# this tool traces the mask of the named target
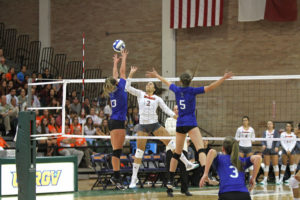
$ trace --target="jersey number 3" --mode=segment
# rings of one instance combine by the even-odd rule
[[[111,100],[111,105],[112,107],[116,107],[117,105],[116,100]]]
[[[230,176],[232,178],[238,178],[239,175],[238,170],[236,167],[231,165],[229,168],[232,169],[233,169],[232,175],[231,173]]]
[[[185,101],[186,100],[180,100],[179,102],[180,106],[180,110],[181,108],[182,110],[186,108]]]

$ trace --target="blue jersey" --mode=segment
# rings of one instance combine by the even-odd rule
[[[236,167],[233,166],[230,159],[230,155],[226,155],[218,154],[213,163],[217,170],[218,174],[220,178],[220,185],[219,194],[225,193],[228,192],[248,192],[248,190],[245,184],[245,173],[243,172],[239,172]],[[246,169],[252,165],[251,160],[250,162],[250,157],[244,158],[239,157],[240,161],[241,161],[244,168],[245,169]]]
[[[110,118],[114,120],[119,120],[124,121],[126,120],[127,110],[127,92],[125,92],[126,80],[125,80],[121,78],[119,81],[119,82],[115,91],[109,94],[110,95],[110,99],[112,110],[112,114]]]
[[[176,101],[176,102],[178,106],[178,111],[179,115],[177,121],[177,127],[186,126],[197,126],[197,122],[195,114],[196,100],[196,96],[197,94],[201,94],[205,92],[204,87],[196,87],[198,88],[190,87],[178,87],[174,84],[171,84],[169,89],[175,93]]]

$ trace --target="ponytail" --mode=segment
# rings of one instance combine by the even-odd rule
[[[109,95],[109,93],[113,92],[115,89],[117,81],[112,77],[108,77],[105,81],[103,88],[103,92],[104,96],[108,97]]]
[[[237,140],[234,138],[229,136],[227,137],[226,137],[223,143],[223,146],[226,153],[231,156],[231,161],[232,165],[236,167],[238,170],[239,171],[243,171],[243,167],[241,162],[239,158],[239,146]]]

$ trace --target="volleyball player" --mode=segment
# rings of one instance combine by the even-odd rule
[[[279,138],[288,138],[292,140],[283,140],[281,141],[282,151],[282,162],[280,178],[280,182],[282,183],[287,165],[287,161],[289,160],[289,164],[291,176],[291,178],[294,176],[295,172],[295,168],[294,164],[295,158],[296,136],[292,130],[292,125],[289,123],[287,123],[286,126],[286,131],[281,133],[281,137]],[[289,182],[289,180],[288,180],[285,182]]]
[[[279,177],[278,157],[278,152],[280,144],[280,141],[273,141],[265,140],[267,141],[262,141],[262,147],[264,158],[264,165],[265,163],[264,172],[264,178],[262,182],[259,183],[262,185],[267,185],[267,180],[269,172],[270,162],[272,160],[273,169],[275,174],[276,184],[280,184]],[[278,131],[274,129],[274,125],[272,121],[268,121],[267,124],[267,131],[266,129],[263,133],[263,138],[271,139],[272,138],[280,138],[280,135]]]
[[[122,59],[120,70],[120,81],[117,80],[119,75],[117,66],[120,59],[116,53],[113,58],[114,65],[113,66],[113,76],[106,79],[103,88],[104,93],[106,96],[109,95],[112,109],[112,114],[109,121],[109,125],[111,140],[111,142],[113,149],[112,157],[113,175],[110,180],[118,188],[123,190],[125,188],[122,183],[120,173],[120,157],[122,153],[123,145],[125,138],[125,134],[126,132],[125,127],[125,123],[127,112],[127,93],[125,92],[126,80],[126,62],[128,51],[123,49],[121,53]]]
[[[223,154],[217,154],[216,150],[212,149],[209,152],[207,156],[205,169],[204,174],[200,181],[200,187],[203,187],[208,180],[208,176],[209,170],[212,164],[216,167],[220,179],[219,200],[251,200],[249,192],[254,188],[255,184],[255,180],[260,168],[262,158],[258,155],[253,155],[245,158],[239,157],[239,148],[238,143],[236,139],[232,137],[226,137],[224,141],[222,150]],[[250,187],[248,192],[245,182],[245,177],[244,170],[253,165],[254,169],[253,175],[250,180]]]
[[[170,136],[166,129],[158,123],[158,117],[156,112],[158,106],[168,115],[171,117],[177,117],[173,111],[168,107],[160,97],[156,95],[160,92],[159,90],[153,82],[149,82],[146,86],[146,92],[137,89],[132,87],[130,80],[134,74],[137,70],[137,67],[131,67],[131,71],[127,80],[127,84],[126,86],[127,92],[137,97],[139,108],[139,116],[140,116],[138,128],[137,130],[138,136],[147,136],[151,133],[155,136]],[[141,164],[147,141],[146,139],[137,139],[137,148],[133,165],[133,169],[131,181],[129,188],[135,188],[138,181],[137,175],[140,165]],[[188,161],[186,157],[182,154],[183,155],[179,155],[180,159],[186,165],[187,171],[198,166]],[[173,150],[175,149],[175,145],[174,141],[170,140],[160,140],[168,147]]]
[[[293,194],[294,200],[300,200],[299,181],[300,183],[300,171],[298,171],[296,175],[290,179],[290,180],[289,184],[293,192]]]
[[[255,138],[255,132],[253,128],[249,125],[249,117],[247,116],[243,116],[242,119],[242,126],[237,129],[235,138],[238,140],[240,139],[238,138],[243,138],[243,139],[247,138],[250,140],[240,140],[239,143],[239,151],[240,157],[248,157],[252,155],[253,155],[252,150],[252,142],[251,138]],[[253,170],[253,166],[251,166],[250,169],[250,178],[251,178]]]
[[[161,80],[165,84],[169,87],[169,89],[175,93],[176,102],[179,107],[179,116],[177,120],[176,129],[176,148],[172,158],[169,171],[170,171],[170,179],[167,185],[168,189],[173,188],[175,171],[177,167],[178,161],[182,152],[182,151],[186,137],[186,133],[188,133],[199,155],[199,159],[200,165],[204,168],[206,160],[205,150],[201,134],[197,124],[195,113],[196,101],[196,95],[208,92],[214,89],[223,83],[227,79],[231,78],[233,76],[232,72],[225,73],[223,77],[207,86],[201,87],[189,87],[192,77],[187,73],[183,73],[180,77],[180,81],[183,87],[179,87],[173,84],[162,77],[154,70],[151,72],[147,72],[147,76],[151,77],[155,77]]]
[[[300,141],[297,141],[295,149],[295,154],[296,152],[294,165],[295,167],[295,171],[299,170],[298,169],[298,165],[300,161]],[[300,137],[300,123],[298,123],[297,128],[294,132],[298,140]]]

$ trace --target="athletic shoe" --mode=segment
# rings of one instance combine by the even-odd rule
[[[139,181],[138,178],[136,178],[132,177],[131,180],[131,184],[130,182],[129,188],[132,189],[138,187],[136,185],[138,182]]]
[[[260,182],[259,185],[267,185],[267,181],[264,180]]]
[[[190,165],[189,163],[186,167],[186,171],[190,171],[199,167],[199,164],[195,163],[197,164],[192,163]]]
[[[168,197],[174,197],[173,192],[173,190],[172,189],[168,189],[167,192]]]
[[[186,195],[187,196],[194,196],[188,191],[184,192],[181,192],[181,193]]]
[[[126,189],[122,183],[122,180],[120,179],[118,179],[113,176],[113,177],[110,178],[111,183],[113,183],[117,188],[121,190],[125,190]]]
[[[173,189],[174,187],[174,180],[169,180],[166,185],[167,188],[169,189]]]
[[[278,180],[274,183],[277,185],[281,185],[283,183],[279,180]]]

